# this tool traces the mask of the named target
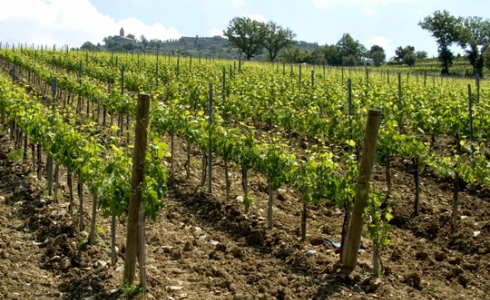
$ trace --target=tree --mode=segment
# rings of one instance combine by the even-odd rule
[[[469,17],[464,19],[464,27],[469,29],[469,31],[465,31],[466,34],[470,33],[470,37],[465,38],[470,41],[473,39],[477,46],[482,46],[489,42],[490,42],[490,20],[484,20],[480,17],[475,16],[473,17]]]
[[[385,61],[386,57],[385,51],[384,50],[381,46],[377,45],[373,45],[370,50],[370,55],[369,57],[374,60],[373,61],[375,66],[381,66],[384,61]]]
[[[342,57],[341,57],[337,48],[335,45],[325,45],[323,48],[324,55],[325,59],[329,65],[338,66],[342,64]]]
[[[95,50],[96,46],[97,45],[95,45],[89,41],[85,41],[87,42],[83,43],[81,47],[80,48],[80,49],[92,51]]]
[[[141,43],[143,47],[143,49],[146,53],[147,47],[148,49],[149,42],[147,38],[143,35],[141,35],[140,40]]]
[[[417,51],[416,53],[415,51],[416,58],[419,59],[425,59],[429,56],[428,55],[426,51]]]
[[[399,61],[403,61],[404,57],[407,55],[415,52],[415,48],[412,46],[409,45],[404,48],[402,48],[402,46],[397,47],[395,51],[395,60],[399,62]]]
[[[371,55],[375,52],[382,51],[380,52],[385,52],[383,48],[384,47],[382,47],[378,45],[373,45],[372,47],[371,45],[370,54]]]
[[[441,62],[442,69],[441,73],[448,73],[454,56],[449,48],[453,43],[457,43],[463,46],[468,42],[464,39],[467,35],[467,29],[464,28],[463,23],[463,18],[450,15],[448,11],[444,10],[443,12],[437,10],[430,16],[425,17],[424,20],[419,22],[418,25],[423,29],[429,31],[436,40],[438,44],[439,59]]]
[[[400,46],[395,49],[395,60],[399,62],[399,61],[403,59],[404,54],[404,50],[402,46]]]
[[[415,53],[411,52],[409,53],[404,55],[403,60],[404,63],[411,67],[415,65],[416,61],[417,58]]]
[[[386,58],[386,55],[384,51],[374,51],[376,52],[372,52],[371,57],[373,59],[374,63],[374,65],[378,67],[382,65]]]
[[[464,39],[468,41],[469,49],[465,51],[467,55],[468,59],[470,63],[473,67],[473,74],[478,74],[482,75],[483,71],[484,60],[483,53],[484,53],[483,49],[484,45],[488,43],[490,39],[490,20],[484,20],[480,17],[475,17],[464,18],[464,27],[468,29],[463,33],[465,34]]]
[[[247,17],[236,17],[230,21],[229,25],[225,31],[223,31],[223,35],[228,38],[229,43],[233,46],[239,49],[240,52],[244,54],[247,60],[248,60],[257,55],[262,53],[262,51],[267,31],[264,23],[253,20]]]
[[[490,44],[486,44],[482,49],[482,63],[486,68],[490,69]]]
[[[294,47],[284,50],[280,55],[280,60],[287,63],[298,63],[302,62],[303,58],[303,54],[299,48]]]
[[[342,60],[342,64],[346,66],[345,62],[349,65],[355,61],[354,65],[361,61],[361,57],[365,56],[369,56],[369,53],[365,46],[361,44],[358,40],[354,40],[348,33],[343,35],[341,39],[337,42],[336,46],[340,56]],[[354,60],[350,57],[351,55],[354,59]]]
[[[264,47],[269,53],[269,57],[270,61],[274,61],[280,51],[293,45],[296,43],[293,39],[296,35],[288,28],[284,29],[280,26],[273,22],[269,22],[266,26],[266,34],[264,40]]]
[[[349,55],[347,56],[343,56],[342,59],[342,65],[345,66],[353,66],[357,65],[357,61],[355,57],[353,55]]]

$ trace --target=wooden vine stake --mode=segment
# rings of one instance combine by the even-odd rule
[[[354,270],[357,260],[358,251],[360,244],[363,225],[363,220],[362,216],[366,208],[369,195],[369,184],[375,160],[376,152],[376,146],[378,138],[378,133],[380,125],[381,111],[379,110],[370,109],[369,111],[363,148],[360,166],[360,170],[355,199],[354,205],[346,234],[345,242],[342,246],[342,263],[344,268],[350,270]]]
[[[118,123],[119,129],[118,134],[122,140],[123,132],[123,116],[121,112],[118,112]],[[121,75],[120,88],[121,98],[124,94],[124,81],[125,67],[126,66],[122,65],[121,70]]]
[[[47,160],[47,171],[48,191],[48,195],[52,196],[53,186],[53,159],[51,155],[48,155]],[[53,77],[51,88],[52,100],[52,112],[54,115],[55,111],[56,99],[57,82],[57,78]]]
[[[147,94],[139,94],[138,99],[135,134],[135,138],[133,154],[133,165],[131,187],[131,193],[129,206],[127,232],[125,260],[123,285],[130,285],[133,283],[135,274],[138,237],[139,210],[142,203],[142,187],[144,176],[144,168],[147,140],[147,132],[150,101],[150,96]],[[140,266],[140,270],[145,268],[145,266]]]
[[[81,171],[79,169],[78,174],[78,183],[77,188],[78,186],[79,204],[79,227],[80,231],[83,231],[85,226],[84,227],[83,210],[83,184],[81,175]]]
[[[212,195],[212,159],[213,161],[212,152],[212,146],[211,137],[213,118],[212,120],[213,108],[213,88],[212,83],[209,83],[209,95],[208,120],[209,124],[208,139],[208,187],[207,192]]]
[[[144,206],[141,204],[139,209],[138,216],[139,220],[138,227],[138,254],[140,270],[140,286],[146,291],[146,244],[145,221]]]
[[[94,245],[95,243],[95,231],[96,219],[97,201],[98,201],[96,193],[93,194],[92,212],[91,223],[90,232],[89,243],[90,245]]]
[[[415,190],[415,198],[414,211],[414,215],[417,216],[419,215],[421,210],[420,195],[420,189],[419,162],[419,158],[418,156],[413,158],[413,170],[414,174]]]
[[[226,149],[226,145],[225,143],[224,156],[223,154],[224,162],[225,181],[226,187],[226,201],[228,202],[230,198],[230,193],[231,185],[229,177],[228,158],[228,154]],[[226,69],[224,66],[222,69],[222,94],[223,110],[223,114],[222,116],[224,124],[226,121]],[[231,70],[231,65],[230,67],[230,72]]]

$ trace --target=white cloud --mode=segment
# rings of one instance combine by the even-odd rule
[[[323,6],[339,4],[356,5],[366,4],[369,5],[382,5],[396,3],[406,3],[415,2],[419,0],[313,0],[313,3],[318,6]]]
[[[396,47],[394,47],[391,40],[381,36],[376,36],[371,39],[370,39],[366,45],[366,47],[370,50],[371,46],[376,45],[381,46],[384,50],[386,55],[386,59],[389,60],[393,55]]]
[[[253,20],[255,20],[260,22],[264,22],[265,23],[269,21],[263,16],[259,14],[255,14],[253,15],[246,15],[243,17],[247,17]]]
[[[232,2],[233,6],[234,6],[238,7],[243,6],[245,5],[245,1],[243,0],[232,0]]]
[[[374,17],[378,15],[378,13],[375,8],[371,7],[365,7],[363,11],[364,11],[365,14],[369,17]]]
[[[376,36],[370,40],[369,43],[369,47],[374,46],[372,45],[377,45],[383,47],[385,50],[390,47],[390,40],[386,38],[380,36]]]
[[[86,41],[101,42],[104,37],[118,34],[121,27],[125,28],[126,35],[130,33],[138,37],[143,34],[149,39],[157,38],[162,40],[179,38],[181,35],[177,30],[172,28],[168,29],[160,23],[148,25],[133,17],[117,21],[109,16],[99,13],[89,0],[49,0],[3,0],[0,4],[0,36],[3,41],[13,43],[25,42],[38,44],[59,45],[67,44],[72,47],[79,47]]]

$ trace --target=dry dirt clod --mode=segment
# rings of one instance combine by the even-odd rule
[[[414,272],[406,276],[405,277],[403,282],[410,286],[415,288],[417,289],[421,289],[420,282],[421,284],[421,280],[420,275]]]
[[[440,251],[436,251],[434,254],[434,258],[435,260],[440,262],[444,260],[446,258],[446,254],[444,252]]]
[[[420,251],[416,253],[416,259],[419,260],[423,260],[427,259],[428,255],[429,254],[423,251]]]
[[[193,246],[191,242],[187,241],[184,246],[184,249],[183,250],[187,252],[191,251],[193,250]]]
[[[171,254],[171,258],[174,260],[178,260],[182,258],[182,254],[180,250],[178,249],[173,249]]]
[[[320,245],[325,244],[325,242],[323,238],[319,236],[317,237],[315,237],[310,240],[310,244],[313,246],[317,246]]]

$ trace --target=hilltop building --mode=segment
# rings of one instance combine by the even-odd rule
[[[119,43],[124,44],[132,42],[136,42],[135,36],[131,34],[129,34],[126,36],[124,36],[124,30],[122,27],[120,30],[120,34],[113,37],[113,39],[114,41]]]

